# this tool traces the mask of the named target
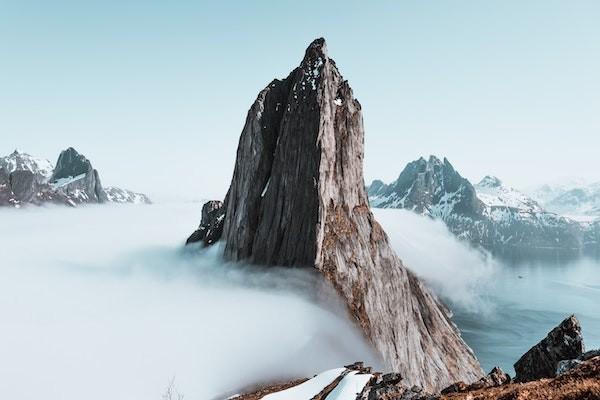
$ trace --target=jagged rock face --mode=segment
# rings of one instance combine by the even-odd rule
[[[427,160],[421,158],[408,164],[395,182],[389,185],[379,185],[369,187],[369,195],[374,206],[385,208],[404,208],[435,216],[442,215],[447,211],[468,215],[479,216],[483,213],[484,205],[477,197],[474,187],[454,169],[448,160],[444,158],[443,162],[433,155]]]
[[[63,178],[70,178],[85,174],[93,170],[91,163],[86,157],[79,153],[74,148],[70,147],[69,148],[61,152],[57,161],[56,166],[53,172],[51,179],[54,182]]]
[[[213,244],[221,238],[223,231],[225,212],[223,202],[219,201],[209,201],[203,205],[201,221],[198,229],[192,233],[185,243],[188,244],[201,242],[205,245],[209,245]]]
[[[282,81],[275,80],[261,92],[249,112],[241,135],[232,182],[224,203],[226,212],[224,221],[225,257],[231,260],[246,260],[257,264],[315,267],[325,276],[346,302],[352,316],[390,368],[399,371],[409,383],[437,390],[456,380],[473,380],[483,374],[472,352],[461,339],[446,310],[437,299],[401,262],[390,246],[387,236],[375,219],[369,208],[362,170],[364,136],[361,107],[333,61],[327,55],[324,40],[319,38],[310,45],[300,66]]]
[[[61,152],[57,161],[54,171],[50,180],[56,189],[68,196],[72,198],[78,203],[84,203],[93,202],[100,203],[107,200],[107,196],[102,187],[99,176],[98,171],[93,168],[90,161],[70,146],[68,149]]]
[[[515,380],[519,382],[526,382],[542,378],[550,378],[556,376],[557,367],[560,361],[567,360],[576,359],[582,355],[584,350],[583,338],[581,332],[581,327],[575,316],[570,316],[554,329],[540,342],[534,346],[517,361],[514,366],[516,374]]]
[[[35,177],[33,173],[29,171],[25,170],[16,170],[11,173],[9,177],[9,181],[11,189],[15,196],[25,202],[30,201],[34,196],[37,190],[37,187]]]
[[[371,205],[383,208],[404,208],[442,220],[456,236],[501,255],[510,256],[533,256],[555,255],[558,250],[563,254],[578,254],[584,248],[584,230],[580,224],[555,214],[547,212],[534,200],[511,188],[505,187],[497,177],[486,176],[481,182],[474,186],[459,174],[445,158],[443,162],[432,155],[428,161],[422,158],[408,164],[394,183],[386,185],[377,180],[368,189]]]

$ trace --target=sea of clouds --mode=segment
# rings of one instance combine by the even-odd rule
[[[380,364],[346,315],[345,308],[330,295],[327,305],[313,296],[319,278],[313,271],[281,268],[266,269],[222,263],[218,246],[205,251],[183,247],[184,240],[198,222],[201,203],[140,206],[88,206],[75,209],[50,207],[0,211],[1,228],[0,235],[0,393],[7,399],[160,399],[171,379],[185,398],[205,400],[258,381],[304,376],[361,359],[376,366]],[[480,307],[480,286],[492,267],[485,257],[460,243],[440,223],[402,211],[380,210],[376,213],[406,265],[423,277],[443,298],[458,307]]]

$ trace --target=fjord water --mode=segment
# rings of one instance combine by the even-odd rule
[[[600,348],[600,260],[586,257],[568,260],[559,259],[507,261],[497,259],[472,248],[464,242],[457,240],[446,228],[443,223],[404,210],[378,209],[376,215],[390,236],[395,249],[407,265],[428,282],[451,308],[454,313],[454,321],[460,329],[464,340],[472,347],[486,372],[498,365],[513,376],[513,363],[564,319],[571,314],[575,314],[581,322],[585,342],[588,349]]]
[[[171,379],[186,398],[209,399],[225,391],[257,380],[309,374],[361,359],[377,365],[377,361],[337,304],[324,308],[307,295],[317,276],[306,271],[285,269],[259,269],[247,266],[222,265],[217,248],[202,252],[182,247],[185,238],[198,223],[202,203],[138,206],[88,206],[75,209],[48,207],[0,211],[0,316],[0,392],[5,398],[88,399],[159,399]],[[566,316],[573,312],[581,319],[588,348],[600,347],[600,262],[586,258],[566,263],[527,263],[509,266],[472,249],[455,239],[441,223],[401,210],[376,210],[376,215],[390,236],[392,244],[407,266],[424,278],[455,311],[454,319],[486,370],[497,364],[509,371],[515,360]]]
[[[488,371],[497,364],[512,375],[514,362],[526,351],[568,315],[575,314],[582,325],[582,331],[587,349],[600,349],[600,260],[589,258],[581,258],[576,260],[564,261],[551,260],[543,261],[525,261],[500,264],[480,295],[493,306],[490,312],[483,315],[460,308],[456,309],[454,320],[460,328],[464,338],[475,350],[484,368]]]

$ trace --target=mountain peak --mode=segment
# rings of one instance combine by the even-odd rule
[[[305,55],[302,64],[305,64],[305,62],[321,58],[325,59],[328,58],[327,53],[327,48],[325,39],[321,37],[314,40],[310,43],[305,52]]]
[[[484,187],[495,188],[500,187],[503,185],[502,181],[498,178],[494,176],[487,175],[476,185],[479,187]]]
[[[62,178],[73,177],[83,174],[85,174],[93,170],[91,163],[87,158],[72,147],[68,147],[67,149],[62,151],[59,156],[56,165],[56,167],[52,176],[51,181],[55,181]]]

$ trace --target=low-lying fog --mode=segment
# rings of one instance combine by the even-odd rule
[[[95,206],[77,208],[33,208],[25,210],[0,210],[0,394],[9,399],[159,399],[172,379],[186,399],[204,400],[256,380],[313,374],[323,369],[362,359],[377,365],[377,361],[345,316],[344,310],[335,304],[323,309],[308,295],[316,277],[308,271],[284,269],[259,270],[250,267],[222,265],[216,248],[201,253],[182,249],[183,241],[198,222],[201,203],[142,206]],[[581,319],[589,347],[600,346],[600,321],[597,313],[600,303],[599,264],[586,259],[571,265],[505,266],[457,242],[440,223],[398,210],[377,210],[377,215],[405,264],[422,276],[456,311],[456,321],[486,369],[498,363],[505,369],[567,314],[575,311]]]
[[[2,225],[0,241],[0,395],[7,399],[118,399],[136,400],[160,399],[171,379],[186,399],[207,400],[227,390],[262,379],[306,375],[364,358],[377,362],[339,309],[324,310],[302,294],[315,276],[300,270],[274,270],[263,272],[248,268],[224,266],[218,261],[217,248],[202,254],[182,250],[182,243],[198,222],[201,203],[176,205],[128,206],[92,206],[75,209],[59,208],[36,208],[25,210],[0,210]]]

